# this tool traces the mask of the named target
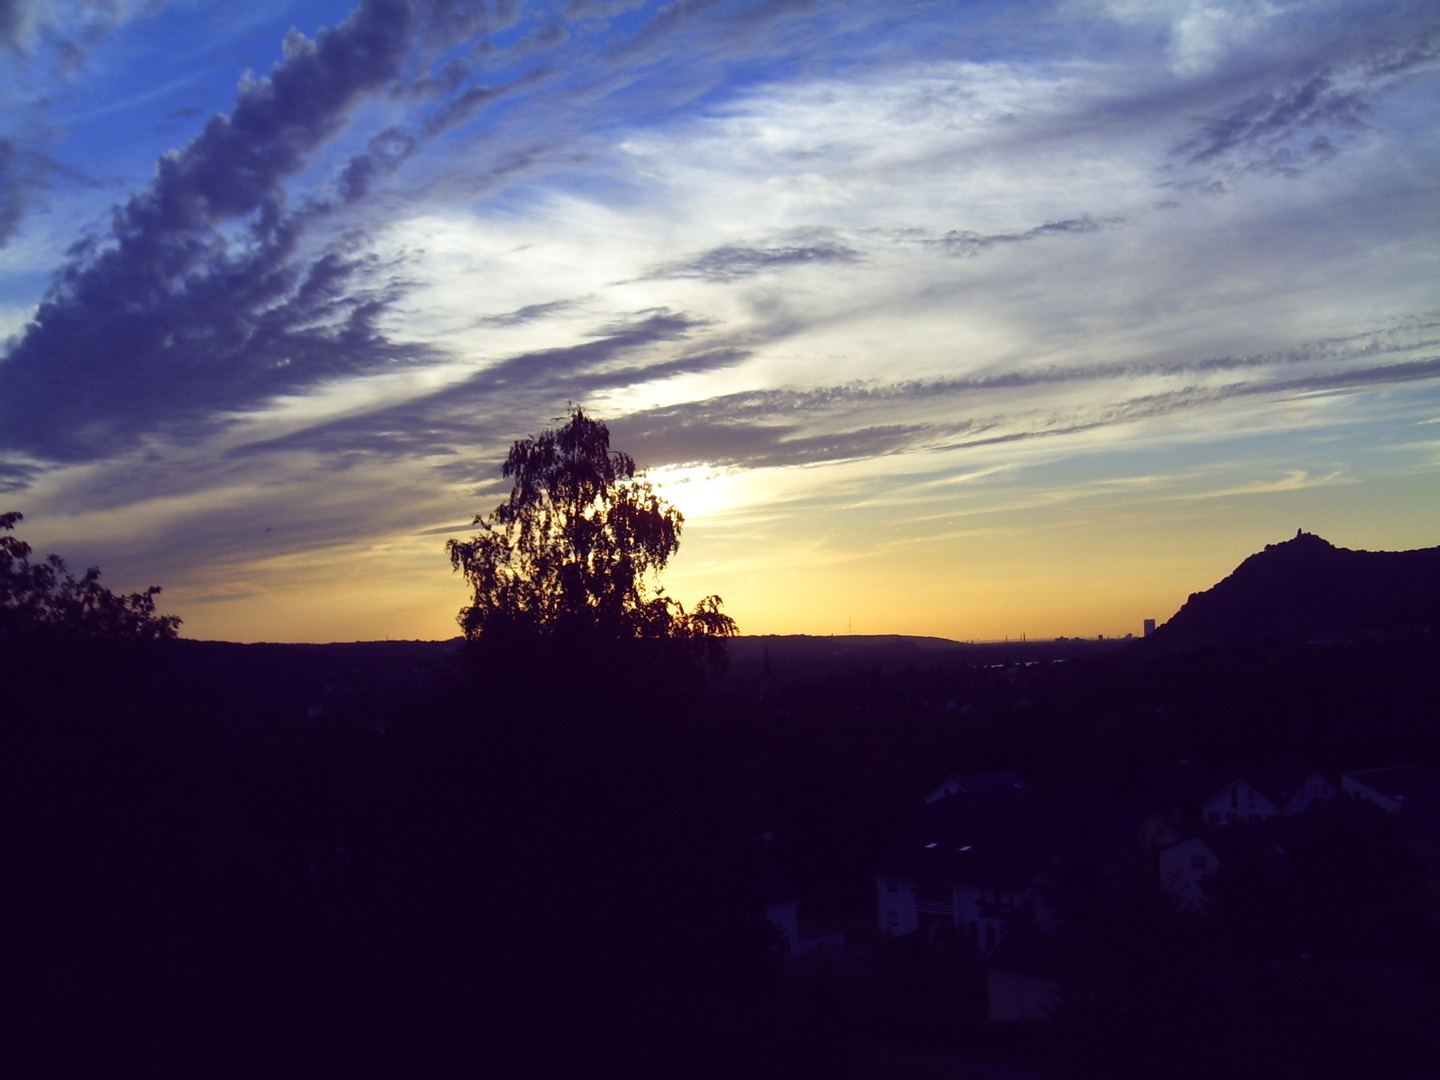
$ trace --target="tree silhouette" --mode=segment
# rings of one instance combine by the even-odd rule
[[[175,638],[181,618],[155,614],[155,598],[162,590],[156,585],[140,593],[118,594],[99,584],[100,570],[92,566],[79,578],[68,572],[64,559],[54,554],[39,562],[30,561],[31,546],[16,537],[0,533],[0,636],[18,632],[29,634],[48,631],[101,640],[132,641],[157,641]],[[11,532],[24,515],[14,512],[0,513],[0,531]]]
[[[469,541],[450,540],[447,547],[453,567],[463,573],[474,589],[473,600],[457,616],[467,638],[482,641],[517,637],[574,640],[688,639],[716,645],[735,632],[734,620],[723,614],[718,596],[705,597],[691,611],[650,584],[677,550],[684,517],[638,475],[632,457],[610,449],[608,428],[575,406],[566,425],[514,443],[502,471],[515,480],[510,496],[487,517],[477,516],[473,523],[482,530]]]
[[[406,953],[426,956],[425,1016],[457,1009],[468,1032],[475,1016],[490,1017],[495,1030],[485,1043],[491,1068],[549,1075],[596,1071],[630,1076],[693,1075],[727,1037],[726,1018],[773,961],[758,915],[750,829],[730,812],[731,797],[708,766],[713,701],[701,692],[707,668],[723,662],[725,640],[736,628],[712,595],[688,611],[659,588],[656,579],[678,547],[684,518],[642,478],[631,456],[611,449],[609,429],[575,406],[561,425],[514,443],[502,470],[514,488],[490,515],[476,518],[477,536],[447,543],[452,563],[474,589],[458,619],[470,644],[446,702],[394,727],[391,744],[409,755],[395,819],[412,814],[385,878],[404,883],[420,938]],[[496,888],[495,867],[504,867],[504,887]]]

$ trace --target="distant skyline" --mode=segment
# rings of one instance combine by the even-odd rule
[[[443,549],[508,490],[498,471],[510,444],[584,404],[687,518],[680,553],[661,583],[684,603],[718,592],[743,633],[918,634],[970,639],[1141,634],[1258,549],[1305,529],[1344,547],[1393,550],[1440,545],[1440,10],[1428,2],[1116,0],[960,4],[919,0],[644,0],[275,2],[7,0],[0,10],[0,507],[24,512],[21,537],[126,591],[155,583],[188,637],[283,641],[453,637],[465,590]]]

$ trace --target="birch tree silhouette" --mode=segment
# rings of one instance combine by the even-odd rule
[[[450,540],[446,546],[453,566],[473,587],[473,599],[457,616],[467,638],[480,641],[517,637],[574,640],[684,639],[717,645],[736,632],[735,622],[721,611],[721,598],[707,595],[689,611],[653,583],[679,546],[683,515],[656,493],[629,455],[611,449],[608,428],[575,406],[566,425],[514,443],[502,471],[515,480],[510,496],[488,516],[477,516],[472,523],[482,530],[468,541]]]

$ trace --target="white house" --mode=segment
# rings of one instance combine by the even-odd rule
[[[1150,849],[1158,849],[1180,840],[1183,836],[1178,827],[1170,817],[1157,810],[1146,815],[1139,829],[1139,841],[1141,846]]]
[[[1342,789],[1353,797],[1368,801],[1398,815],[1401,835],[1423,856],[1433,860],[1440,854],[1440,776],[1415,765],[1350,772],[1342,776]]]
[[[1207,878],[1228,862],[1257,862],[1289,859],[1293,842],[1290,837],[1297,830],[1278,816],[1269,824],[1251,828],[1219,828],[1166,847],[1158,853],[1161,887],[1174,898],[1182,908],[1193,910],[1203,907],[1208,901]]]
[[[1304,776],[1282,808],[1286,816],[1302,813],[1314,806],[1331,800],[1338,796],[1339,790],[1323,774],[1316,770],[1312,770]]]
[[[1029,875],[1027,881],[984,872],[971,874],[962,868],[952,873],[936,873],[929,880],[897,874],[884,874],[877,877],[881,931],[897,936],[923,929],[932,940],[944,928],[953,928],[967,945],[985,955],[996,947],[1010,923],[1044,921],[1049,917],[1039,893],[1039,874]],[[933,880],[947,876],[953,880]]]
[[[1334,798],[1339,791],[1320,771],[1297,769],[1282,765],[1248,771],[1246,776],[1237,778],[1204,800],[1201,809],[1202,821],[1208,828],[1259,822],[1276,816],[1302,813],[1317,804]]]
[[[1202,819],[1207,826],[1214,827],[1256,822],[1280,815],[1284,811],[1254,785],[1242,779],[1236,779],[1204,801],[1202,805]]]
[[[1342,790],[1347,794],[1370,801],[1391,812],[1399,813],[1420,802],[1440,799],[1440,776],[1415,766],[1402,766],[1345,773],[1342,779]]]
[[[1159,870],[1162,889],[1174,898],[1181,907],[1192,910],[1203,907],[1206,899],[1201,880],[1218,869],[1220,861],[1212,847],[1202,837],[1193,837],[1162,848],[1159,853]]]
[[[983,955],[990,954],[1011,925],[1044,925],[1051,919],[1042,901],[1040,884],[1053,852],[1052,828],[1029,797],[1029,786],[1012,773],[987,775],[998,779],[926,802],[905,838],[892,850],[876,876],[878,925],[886,935],[903,935],[919,931],[931,939],[951,934]]]

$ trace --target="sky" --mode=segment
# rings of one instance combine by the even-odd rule
[[[508,492],[499,470],[510,445],[584,405],[686,518],[682,546],[662,582],[683,603],[718,593],[743,633],[922,634],[969,640],[1137,634],[1262,547],[1305,529],[1344,547],[1391,550],[1440,545],[1440,6],[1380,0],[1063,0],[978,4],[918,0],[363,0],[0,0],[0,509],[24,512],[19,536],[126,591],[157,583],[187,637],[279,642],[452,637],[467,593],[443,549]]]

